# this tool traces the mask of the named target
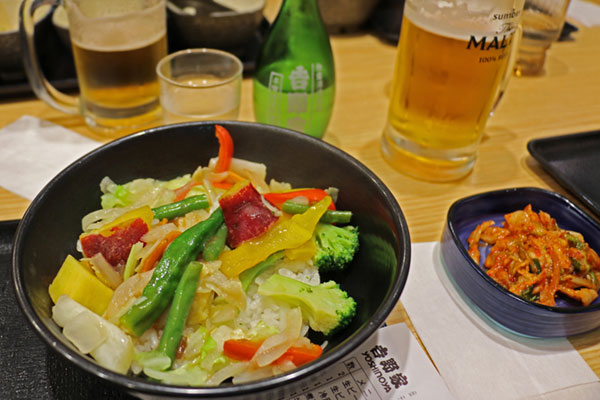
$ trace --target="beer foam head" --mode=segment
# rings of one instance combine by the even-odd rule
[[[71,40],[81,47],[98,50],[114,50],[129,49],[133,47],[142,47],[157,40],[166,33],[166,12],[164,0],[67,0],[67,9],[69,20]]]
[[[519,20],[523,6],[524,0],[407,0],[404,9],[404,16],[423,29],[443,36],[450,37],[460,40],[468,40],[472,35],[481,36],[493,35],[502,32],[511,32],[515,30]]]

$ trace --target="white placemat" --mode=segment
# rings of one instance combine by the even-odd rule
[[[31,201],[43,187],[57,174],[75,160],[102,144],[58,125],[30,116],[24,116],[0,130],[0,186],[5,188]]]
[[[413,244],[411,265],[408,280],[401,299],[418,333],[451,393],[458,399],[464,400],[473,399],[479,400],[488,398],[496,400],[511,399],[600,399],[599,379],[567,339],[532,339],[511,333],[500,327],[472,305],[468,299],[461,296],[449,280],[441,259],[439,242]]]

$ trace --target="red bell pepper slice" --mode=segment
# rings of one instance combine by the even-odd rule
[[[253,341],[245,339],[231,339],[224,342],[223,350],[225,355],[230,358],[240,361],[247,361],[251,360],[264,341]],[[320,357],[323,350],[319,345],[312,344],[308,347],[304,347],[292,346],[279,358],[272,363],[278,364],[288,359],[293,362],[295,366],[300,366],[316,359]]]
[[[215,125],[215,133],[217,138],[219,142],[219,149],[217,162],[215,166],[214,172],[217,173],[228,171],[230,167],[231,161],[233,157],[233,153],[234,149],[233,141],[229,133],[223,126],[219,125]]]
[[[263,195],[265,199],[279,209],[281,209],[284,202],[301,196],[307,198],[310,205],[311,205],[320,201],[325,197],[330,195],[324,190],[315,188],[313,189],[300,189],[283,192],[266,193]],[[332,201],[328,208],[331,210],[336,210],[335,205]]]

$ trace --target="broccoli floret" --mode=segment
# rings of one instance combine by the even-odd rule
[[[351,321],[356,313],[356,302],[332,280],[315,286],[281,275],[275,274],[260,285],[258,291],[260,295],[267,296],[301,308],[303,317],[307,319],[310,327],[315,331],[321,332],[326,335],[330,335],[346,327]]]
[[[320,272],[338,272],[344,269],[347,264],[351,262],[359,246],[358,231],[356,227],[348,225],[342,227],[325,223],[318,223],[313,234],[313,240],[317,248],[317,250],[313,258],[313,263],[318,267]]]

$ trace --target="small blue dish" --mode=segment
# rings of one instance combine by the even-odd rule
[[[600,251],[600,225],[566,198],[554,192],[537,188],[513,188],[483,193],[458,200],[449,209],[441,243],[442,258],[446,269],[454,282],[469,299],[492,319],[508,329],[523,335],[548,338],[575,335],[592,330],[600,326],[600,296],[589,306],[582,306],[562,298],[557,299],[556,306],[551,307],[531,302],[513,294],[504,288],[487,275],[483,262],[487,253],[483,247],[480,266],[469,256],[467,238],[476,226],[483,222],[492,219],[498,224],[503,220],[505,214],[521,209],[530,204],[537,213],[541,209],[555,218],[560,228],[580,232],[593,250]]]

